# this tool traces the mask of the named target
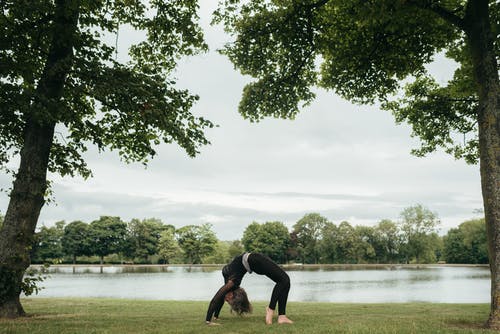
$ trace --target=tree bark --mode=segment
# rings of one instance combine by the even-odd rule
[[[20,154],[20,165],[13,184],[8,207],[0,234],[0,317],[7,317],[12,318],[26,315],[19,300],[24,273],[30,264],[30,251],[39,214],[44,202],[44,197],[47,187],[47,170],[54,131],[66,77],[71,68],[74,38],[78,19],[79,0],[70,1],[58,0],[55,7],[52,35],[52,40],[44,70],[38,84],[35,97],[29,114],[25,115],[24,142]]]
[[[475,78],[479,88],[479,110],[478,115],[479,137],[480,169],[483,200],[487,233],[491,276],[491,306],[490,315],[487,323],[487,327],[500,330],[500,119],[498,66],[494,46],[494,38],[491,28],[487,0],[470,0],[466,6],[465,29],[470,49]]]

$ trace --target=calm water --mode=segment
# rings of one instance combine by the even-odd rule
[[[356,270],[288,270],[292,284],[289,297],[289,301],[344,302],[367,303],[390,302],[489,303],[490,283],[489,268],[479,267],[431,267],[422,269],[405,268]],[[41,285],[45,287],[37,297],[103,297],[160,300],[196,300],[209,301],[224,282],[219,269],[211,268],[163,267],[143,268],[113,267],[103,268],[103,274],[99,273],[99,267],[77,267],[73,274],[73,267],[64,267],[52,268],[50,275]],[[251,300],[268,300],[274,284],[268,277],[255,274],[246,274],[241,284],[247,291]]]

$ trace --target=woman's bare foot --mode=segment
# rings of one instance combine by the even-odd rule
[[[278,318],[278,324],[293,324],[293,321],[289,319],[288,319],[286,315],[279,315]]]
[[[267,325],[271,325],[272,323],[273,316],[274,314],[274,310],[273,310],[268,307],[266,307],[266,320],[265,320]]]
[[[221,325],[220,323],[212,322],[207,321],[206,324],[209,326],[217,326]]]

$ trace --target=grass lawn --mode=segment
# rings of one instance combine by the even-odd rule
[[[24,318],[12,320],[0,320],[0,334],[21,333],[31,334],[98,333],[119,334],[134,333],[302,333],[398,333],[496,333],[481,328],[488,316],[489,304],[436,304],[420,303],[398,304],[348,304],[326,303],[304,303],[290,302],[287,311],[289,318],[296,322],[292,325],[279,325],[265,326],[264,321],[265,302],[255,302],[253,314],[242,317],[232,315],[226,304],[221,313],[220,326],[206,326],[204,320],[208,302],[124,300],[120,299],[87,299],[25,298],[22,302],[29,316]]]

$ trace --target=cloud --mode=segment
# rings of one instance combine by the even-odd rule
[[[39,225],[52,225],[55,221],[64,220],[68,222],[75,220],[90,222],[102,215],[120,216],[124,220],[128,221],[133,218],[146,218],[153,217],[161,219],[165,223],[180,227],[187,225],[210,223],[220,239],[227,240],[239,239],[247,225],[254,221],[262,223],[268,221],[282,221],[290,228],[307,213],[317,212],[337,224],[345,220],[354,225],[374,225],[384,218],[396,220],[403,208],[416,203],[414,198],[425,199],[424,205],[438,212],[444,222],[444,230],[472,216],[472,211],[481,205],[471,197],[442,193],[434,193],[425,197],[417,196],[413,193],[385,193],[368,195],[344,194],[340,193],[246,192],[226,192],[214,190],[176,190],[157,193],[149,193],[143,189],[136,191],[122,192],[104,191],[87,187],[79,189],[69,184],[64,185],[56,184],[55,188],[57,205],[51,204],[43,208]]]

